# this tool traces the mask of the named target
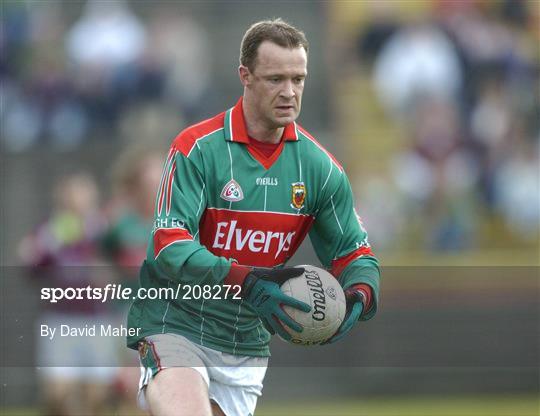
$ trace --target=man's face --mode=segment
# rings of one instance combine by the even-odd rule
[[[259,47],[253,73],[244,67],[240,67],[240,76],[246,89],[245,93],[250,95],[250,103],[255,117],[269,129],[283,127],[292,122],[298,117],[301,107],[301,101],[305,79],[307,75],[307,54],[303,47],[291,49],[281,47],[269,41],[264,41]]]

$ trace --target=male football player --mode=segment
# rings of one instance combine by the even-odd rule
[[[338,341],[360,320],[371,319],[377,308],[379,269],[368,242],[366,233],[355,211],[349,181],[341,166],[314,138],[295,122],[300,112],[302,95],[307,75],[308,43],[303,33],[280,19],[255,23],[247,30],[241,43],[239,74],[244,93],[233,108],[188,128],[179,134],[173,142],[166,161],[155,206],[155,220],[146,260],[141,269],[140,286],[146,290],[166,288],[175,295],[151,300],[140,298],[135,301],[129,313],[130,328],[140,328],[139,336],[128,338],[128,346],[139,349],[142,366],[141,397],[154,415],[217,415],[236,416],[253,414],[267,366],[270,336],[277,332],[283,339],[291,339],[286,327],[301,331],[301,327],[282,310],[284,304],[308,312],[310,306],[283,294],[279,287],[285,280],[303,274],[303,269],[284,266],[308,233],[320,261],[340,282],[347,296],[347,315],[340,329],[328,342]]]

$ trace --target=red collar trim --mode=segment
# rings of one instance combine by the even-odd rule
[[[224,126],[226,134],[225,135],[226,140],[241,143],[249,144],[249,138],[247,132],[246,125],[243,113],[242,98],[240,98],[234,107],[227,112],[228,113],[226,117]],[[284,141],[298,141],[298,136],[295,121],[285,126],[281,140]]]

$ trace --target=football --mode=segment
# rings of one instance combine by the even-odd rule
[[[338,329],[343,321],[346,310],[346,304],[344,292],[336,278],[325,270],[311,265],[301,265],[306,270],[301,276],[287,280],[280,288],[287,295],[309,304],[312,308],[310,312],[306,313],[288,306],[283,307],[284,311],[303,327],[303,331],[299,333],[285,326],[285,328],[292,336],[291,343],[298,345],[317,345],[331,337]]]

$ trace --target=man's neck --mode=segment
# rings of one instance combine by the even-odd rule
[[[243,113],[247,131],[249,137],[264,143],[279,143],[283,134],[284,127],[274,128],[269,128],[265,126],[263,121],[251,110],[251,106],[245,102],[245,96],[244,98]]]

